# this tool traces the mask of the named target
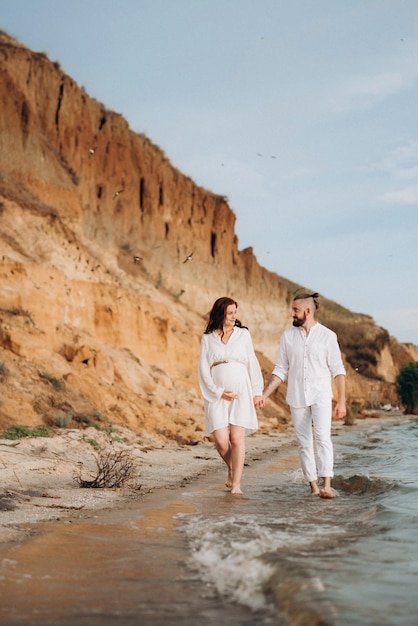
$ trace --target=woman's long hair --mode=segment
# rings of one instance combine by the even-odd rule
[[[223,329],[223,325],[226,315],[226,310],[229,305],[234,305],[238,308],[238,303],[231,298],[227,297],[221,297],[215,301],[209,315],[209,320],[206,328],[203,334],[209,334],[214,331]],[[242,325],[240,321],[237,318],[234,325],[241,328],[248,328]]]

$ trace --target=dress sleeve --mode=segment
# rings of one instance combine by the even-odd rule
[[[198,379],[201,392],[205,401],[210,402],[214,402],[220,399],[223,393],[224,389],[216,385],[213,380],[211,374],[211,364],[209,361],[208,347],[207,345],[206,336],[203,335],[201,342],[198,371]]]
[[[261,396],[263,392],[264,382],[262,372],[257,358],[255,352],[250,334],[248,333],[249,338],[248,343],[247,349],[248,355],[248,371],[250,379],[252,390],[253,396]]]

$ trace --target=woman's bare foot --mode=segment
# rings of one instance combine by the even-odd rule
[[[236,495],[242,495],[243,493],[240,487],[241,486],[235,486],[231,488],[231,494]]]
[[[232,469],[230,468],[229,467],[228,476],[225,484],[228,489],[232,488]]]

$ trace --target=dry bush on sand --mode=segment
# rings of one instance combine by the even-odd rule
[[[81,472],[75,477],[80,487],[85,488],[116,488],[128,485],[132,481],[137,477],[137,467],[131,454],[125,450],[118,451],[111,449],[101,450],[96,457],[97,471],[96,476],[91,480],[82,479]]]

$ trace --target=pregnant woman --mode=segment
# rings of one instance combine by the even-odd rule
[[[204,399],[205,415],[205,436],[213,435],[217,451],[228,467],[228,478],[226,484],[232,494],[242,494],[241,483],[245,457],[245,436],[257,430],[258,424],[255,405],[261,398],[263,387],[263,379],[261,369],[255,354],[251,336],[248,330],[237,318],[237,302],[228,297],[222,297],[215,302],[210,313],[207,326],[202,337],[199,362],[199,384]]]

